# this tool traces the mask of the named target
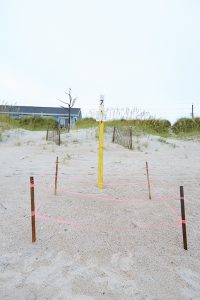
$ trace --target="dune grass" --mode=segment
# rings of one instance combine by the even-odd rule
[[[172,127],[173,132],[177,134],[188,133],[195,133],[199,132],[200,134],[200,118],[195,118],[191,119],[187,118],[181,118],[177,120]]]
[[[11,118],[7,115],[0,115],[0,129],[3,130],[9,129],[17,127],[17,124],[15,120]]]
[[[200,137],[200,118],[189,119],[187,118],[182,118],[176,121],[173,125],[167,120],[148,118],[150,119],[136,119],[130,120],[120,119],[105,122],[105,130],[115,127],[133,127],[134,134],[140,134],[142,133],[156,135],[167,138],[168,137],[183,139],[191,139],[195,138]],[[14,119],[4,114],[0,114],[0,141],[2,138],[2,132],[9,129],[16,128],[21,128],[34,131],[45,130],[49,127],[49,129],[55,128],[58,124],[56,120],[50,117],[27,117],[20,119]],[[84,118],[77,121],[74,127],[75,129],[88,128],[93,128],[98,127],[98,122],[93,118]]]
[[[189,119],[187,118],[182,118],[178,120],[172,125],[168,120],[154,119],[148,118],[150,119],[142,119],[126,120],[124,119],[108,121],[105,122],[105,131],[107,128],[120,127],[125,127],[132,126],[135,134],[142,133],[156,135],[166,138],[170,137],[172,138],[185,139],[200,138],[200,118]],[[85,128],[98,127],[98,123],[95,119],[91,118],[84,118],[76,122],[75,129]]]
[[[138,119],[134,120],[128,120],[123,119],[119,120],[105,121],[105,130],[106,128],[115,127],[126,127],[130,126],[134,127],[135,130],[150,134],[157,134],[163,136],[168,136],[169,134],[169,130],[171,126],[170,122],[166,120],[146,119],[142,120]],[[75,127],[76,129],[85,128],[97,127],[98,123],[95,119],[91,118],[84,118],[76,122],[76,126]]]
[[[57,122],[56,120],[50,117],[27,117],[20,119],[14,119],[10,117],[7,115],[0,115],[0,130],[2,131],[14,128],[21,128],[29,130],[38,130],[36,131],[42,130],[46,130],[49,126],[49,129],[52,129],[56,127],[58,123]]]
[[[77,120],[77,121],[74,128],[77,129],[89,128],[96,127],[98,126],[98,122],[93,118],[82,118],[84,119]]]

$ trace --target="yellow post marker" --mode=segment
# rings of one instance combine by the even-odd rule
[[[104,139],[104,123],[105,122],[101,121],[99,123],[99,151],[98,156],[99,154],[98,161],[98,188],[103,188],[103,155]]]
[[[103,157],[104,139],[104,103],[104,98],[102,95],[100,98],[100,105],[99,118],[98,116],[99,122],[99,141],[98,158],[98,188],[102,189],[103,187]]]

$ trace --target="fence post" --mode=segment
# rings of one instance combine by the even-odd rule
[[[47,130],[46,136],[46,140],[48,140],[48,139],[49,127]]]
[[[34,177],[30,177],[30,186],[31,202],[31,215],[32,231],[32,242],[35,242],[36,240],[36,236],[35,221],[35,210],[34,195]]]
[[[132,146],[132,127],[130,127],[130,149],[132,150],[133,149]]]
[[[58,171],[58,158],[57,156],[56,163],[56,167],[55,180],[55,196],[57,193],[57,185]]]
[[[183,241],[184,249],[187,250],[187,236],[186,227],[185,212],[184,197],[184,190],[183,186],[180,186],[180,196],[181,208],[181,212],[182,220],[181,218],[182,227]]]
[[[114,127],[113,132],[112,143],[116,142],[115,141],[115,133],[116,127]]]
[[[61,142],[60,137],[60,128],[58,132],[59,138],[59,147]]]

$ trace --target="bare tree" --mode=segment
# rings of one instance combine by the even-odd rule
[[[71,119],[70,121],[71,117],[71,109],[74,105],[77,99],[78,98],[73,98],[71,94],[71,88],[69,88],[69,92],[64,92],[67,94],[69,98],[69,102],[67,102],[60,100],[58,100],[68,106],[67,109],[68,107],[68,113],[69,111],[68,117],[69,115],[68,124],[68,131],[70,131]],[[62,106],[60,107],[67,108],[63,106]]]

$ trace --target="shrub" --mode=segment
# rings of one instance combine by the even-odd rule
[[[114,120],[106,122],[106,126],[120,126],[118,127],[125,126],[134,126],[137,130],[137,128],[145,132],[157,134],[164,134],[169,133],[169,129],[171,128],[171,124],[168,120],[152,119],[135,119],[133,120]]]
[[[15,119],[6,114],[2,114],[1,116],[0,114],[0,129],[4,130],[14,128],[22,128],[30,130],[46,130],[49,126],[49,129],[52,129],[57,127],[58,123],[56,120],[51,117],[26,117],[19,119]]]
[[[156,133],[168,133],[170,128],[171,128],[171,124],[168,120],[154,119],[149,119],[145,120],[139,120],[139,125],[148,131],[152,131]],[[141,122],[141,126],[140,124]]]
[[[97,121],[93,118],[84,118],[79,120],[78,120],[75,125],[75,126],[78,130],[80,128],[85,128],[96,127],[98,125]]]
[[[51,129],[57,127],[58,122],[54,119],[50,117],[26,117],[19,120],[18,120],[20,127],[31,129],[47,129],[49,127]]]
[[[200,131],[200,118],[196,118],[192,119],[188,118],[179,118],[175,123],[172,128],[173,132],[177,134],[182,133],[186,133],[194,131]]]

